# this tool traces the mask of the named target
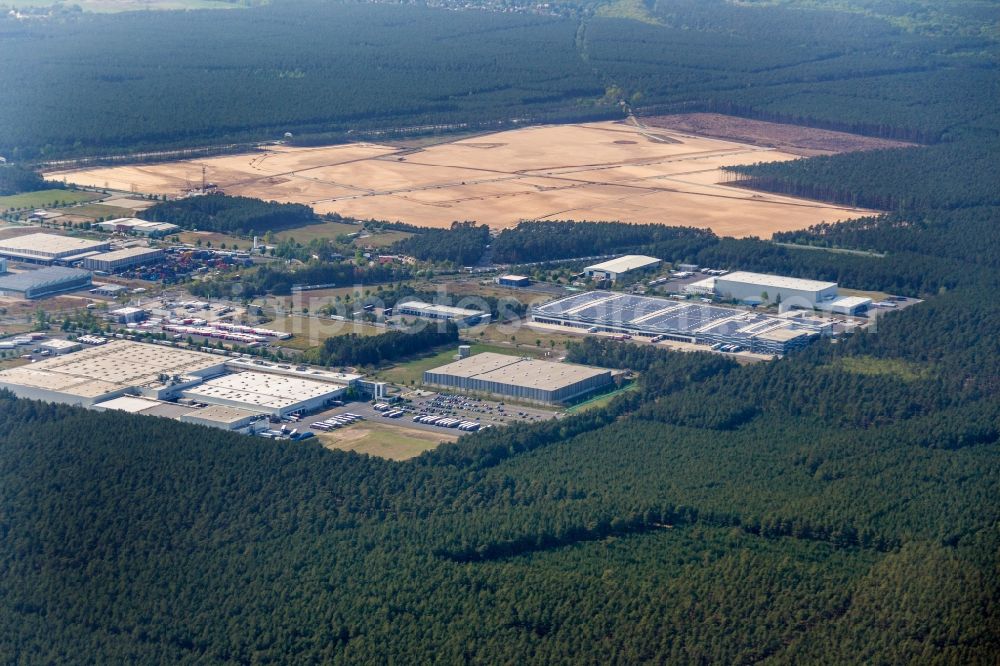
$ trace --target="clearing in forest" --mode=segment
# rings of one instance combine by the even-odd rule
[[[398,220],[421,226],[445,227],[455,220],[475,220],[500,229],[527,219],[616,220],[709,228],[720,235],[769,237],[773,233],[866,215],[868,211],[725,186],[719,167],[796,159],[797,155],[767,147],[687,134],[666,129],[648,129],[621,122],[600,122],[587,124],[528,127],[416,149],[368,143],[311,148],[271,146],[254,153],[165,163],[64,171],[46,176],[88,186],[177,196],[200,184],[204,165],[208,179],[228,194],[312,205],[319,214],[331,212],[364,219]]]

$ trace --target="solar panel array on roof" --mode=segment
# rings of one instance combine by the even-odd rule
[[[806,323],[784,319],[765,313],[691,302],[602,291],[592,291],[563,298],[535,307],[530,315],[534,321],[654,337],[662,335],[672,339],[705,344],[721,343],[738,345],[748,350],[766,353],[784,353],[793,347],[801,345],[819,334],[819,329]],[[807,335],[774,336],[762,334],[779,329],[801,331]]]

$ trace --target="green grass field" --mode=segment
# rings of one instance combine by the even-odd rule
[[[276,330],[292,333],[294,337],[288,340],[280,341],[279,345],[293,349],[305,350],[319,345],[328,338],[340,335],[355,334],[364,336],[375,335],[386,332],[386,329],[359,322],[333,320],[326,318],[295,316],[285,315],[275,319],[263,326]]]
[[[62,203],[78,203],[91,201],[101,198],[101,195],[89,192],[71,190],[51,189],[0,197],[0,211],[15,209],[30,209],[46,207]]]
[[[275,232],[273,237],[277,240],[293,239],[298,242],[305,244],[312,240],[325,238],[332,239],[343,234],[349,234],[361,231],[362,227],[358,225],[334,222],[324,222],[322,223],[293,228]]]
[[[221,247],[224,243],[227,248],[237,247],[241,249],[247,250],[252,247],[252,240],[238,237],[216,232],[202,231],[181,231],[178,235],[182,243],[197,245],[198,241],[201,241],[202,245],[207,247],[207,243],[211,243],[212,247]]]
[[[383,370],[379,370],[376,376],[381,380],[407,386],[421,384],[424,371],[452,362],[457,354],[457,346],[449,346],[445,349],[436,351],[395,365]]]
[[[618,389],[595,397],[576,404],[566,409],[567,413],[577,413],[606,406],[617,396],[623,393],[638,390],[638,385],[634,382]]]
[[[102,218],[111,219],[125,217],[133,217],[135,212],[129,209],[106,205],[98,203],[86,204],[71,207],[64,210],[66,214],[92,218],[96,220]]]
[[[381,248],[387,247],[398,241],[411,237],[413,234],[401,231],[388,231],[372,235],[364,238],[357,239],[356,244],[366,247]]]

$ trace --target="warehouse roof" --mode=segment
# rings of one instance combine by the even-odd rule
[[[14,252],[27,250],[52,254],[74,251],[83,251],[108,246],[107,241],[92,240],[47,233],[36,233],[0,240],[0,249]]]
[[[126,395],[95,404],[94,408],[99,409],[123,411],[131,413],[139,413],[162,404],[158,401],[146,398]]]
[[[231,374],[218,377],[186,390],[183,395],[206,401],[216,399],[256,406],[266,409],[279,409],[310,400],[343,390],[343,386],[285,375],[249,371]]]
[[[176,225],[171,223],[148,221],[132,217],[130,218],[119,218],[100,223],[98,226],[115,228],[116,227],[123,227],[153,231],[166,231],[180,228]]]
[[[162,375],[186,375],[221,371],[224,367],[224,361],[209,354],[129,341],[116,340],[104,345],[86,348],[80,351],[0,372],[0,381],[15,384],[61,392],[82,397],[94,397],[126,388],[157,385]]]
[[[432,370],[432,374],[442,374],[547,390],[556,390],[590,378],[610,373],[608,369],[516,357],[490,352],[483,352]]]
[[[514,365],[506,366],[477,377],[477,379],[545,390],[557,390],[584,380],[604,375],[609,375],[610,371],[606,369],[537,360],[524,360]]]
[[[855,296],[848,296],[837,299],[830,304],[832,306],[852,308],[873,303],[871,298]]]
[[[756,335],[760,339],[783,343],[799,338],[817,335],[814,331],[792,328],[778,328]]]
[[[620,273],[647,267],[661,262],[661,260],[654,257],[642,255],[626,255],[621,257],[586,267],[585,271],[599,271],[615,273]]]
[[[726,282],[733,282],[758,285],[764,287],[793,289],[805,291],[819,291],[837,287],[837,283],[812,280],[742,271],[738,271],[717,278],[716,283],[719,287]]]
[[[0,372],[0,382],[7,384],[12,384],[70,394],[82,398],[91,398],[107,394],[123,388],[117,384],[88,377],[47,371],[37,366],[47,361],[41,361],[29,366],[21,366]],[[64,357],[50,360],[60,360]]]
[[[487,314],[483,311],[436,304],[432,304],[417,300],[413,300],[398,304],[397,309],[405,307],[420,311],[455,317],[464,317]]]
[[[110,261],[154,254],[159,254],[163,252],[163,249],[144,247],[132,247],[99,254],[92,257],[93,259],[103,261]]]
[[[17,273],[10,273],[0,277],[0,290],[21,291],[32,289],[41,289],[48,286],[54,286],[69,281],[89,277],[92,273],[84,270],[62,267],[51,267]]]
[[[493,371],[508,365],[515,364],[522,360],[520,357],[490,352],[483,352],[459,360],[431,370],[430,372],[445,374],[462,377],[471,377]]]
[[[195,419],[224,424],[228,424],[237,423],[248,418],[261,417],[262,413],[240,408],[223,405],[210,405],[206,407],[187,412],[183,415],[182,420]]]

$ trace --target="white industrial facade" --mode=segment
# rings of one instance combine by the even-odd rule
[[[99,223],[95,225],[108,232],[127,233],[145,236],[161,236],[178,230],[179,226],[169,223],[148,221],[137,218],[119,218]]]
[[[160,400],[176,397],[179,391],[225,371],[224,359],[205,353],[128,341],[116,340],[107,344],[13,368],[0,372],[0,388],[6,388],[19,397],[88,407],[127,394],[144,396]]]
[[[461,326],[473,326],[488,323],[491,317],[490,313],[479,310],[427,303],[422,301],[410,301],[396,305],[394,309],[395,315],[407,315],[425,319],[451,321]]]
[[[184,397],[206,404],[233,407],[280,417],[297,412],[312,411],[326,406],[332,401],[343,396],[347,390],[347,386],[309,379],[270,373],[246,371],[221,376],[183,390]]]
[[[767,303],[780,303],[800,305],[804,307],[813,308],[819,304],[836,298],[838,287],[836,283],[740,271],[717,277],[715,281],[715,291],[718,296],[741,301],[753,301]]]
[[[90,240],[46,233],[34,233],[26,235],[0,240],[0,255],[18,260],[41,263],[50,263],[54,261],[62,261],[69,262],[93,252],[106,251],[111,244],[107,241]]]
[[[52,266],[39,269],[7,274],[0,277],[0,295],[21,297],[27,299],[39,298],[50,295],[83,288],[89,288],[92,283],[92,274],[88,271],[72,268],[57,266]]]
[[[193,410],[179,417],[179,421],[218,428],[225,430],[244,432],[251,432],[266,423],[267,419],[262,413],[239,408],[220,405],[210,405],[203,408]]]
[[[626,255],[621,257],[586,267],[584,271],[587,277],[597,279],[606,279],[615,282],[621,276],[629,272],[641,270],[649,270],[659,265],[662,261],[654,257],[642,255]]]
[[[139,265],[161,261],[164,255],[163,249],[143,247],[134,247],[103,253],[88,257],[83,260],[83,267],[87,269],[108,272],[112,272]]]
[[[820,304],[820,308],[835,314],[855,316],[865,313],[871,306],[873,302],[871,298],[863,297],[850,296]]]
[[[488,352],[483,352],[425,372],[423,383],[549,404],[567,401],[611,384],[613,380],[610,370],[570,364],[529,359]]]

